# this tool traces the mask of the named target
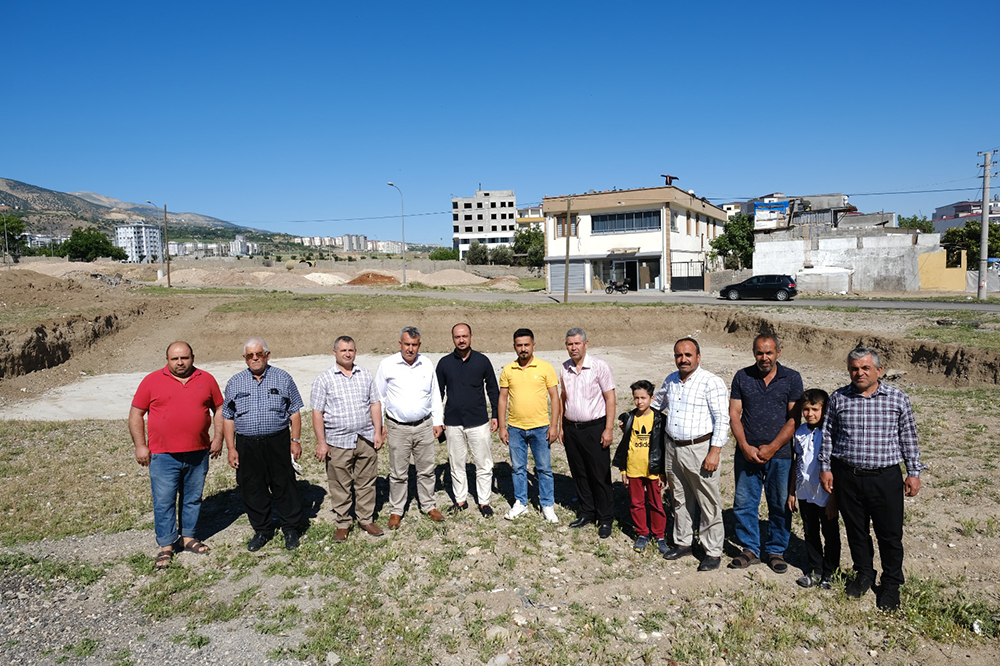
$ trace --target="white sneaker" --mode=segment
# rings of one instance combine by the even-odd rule
[[[554,506],[543,506],[542,509],[542,513],[546,521],[554,524],[558,524],[559,520],[554,510]]]
[[[516,500],[514,504],[510,509],[503,517],[507,520],[513,520],[518,517],[522,515],[528,511],[528,507]]]

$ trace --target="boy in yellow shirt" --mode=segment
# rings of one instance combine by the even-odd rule
[[[660,552],[665,553],[669,548],[665,539],[666,517],[663,505],[661,481],[665,481],[664,470],[664,418],[661,412],[651,409],[651,403],[655,388],[651,382],[641,379],[630,386],[635,407],[631,412],[620,415],[619,423],[623,431],[623,436],[614,456],[613,465],[621,469],[622,479],[629,491],[631,516],[637,535],[634,547],[635,552],[643,552],[648,544],[652,533]]]

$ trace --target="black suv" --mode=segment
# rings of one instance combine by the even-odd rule
[[[797,295],[796,283],[793,278],[787,275],[759,275],[750,278],[740,283],[724,287],[720,292],[720,297],[731,300],[738,300],[742,298],[773,298],[783,302]]]

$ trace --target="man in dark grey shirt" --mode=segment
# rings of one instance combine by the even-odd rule
[[[436,368],[438,383],[444,402],[444,423],[447,440],[454,501],[452,513],[467,509],[468,485],[466,474],[466,452],[470,449],[476,468],[476,497],[481,514],[486,518],[493,515],[490,503],[493,474],[493,463],[491,451],[492,435],[498,428],[497,411],[499,390],[495,372],[488,358],[471,347],[472,338],[471,327],[463,322],[451,328],[455,351],[440,360]],[[486,396],[489,400],[490,411],[487,415]]]

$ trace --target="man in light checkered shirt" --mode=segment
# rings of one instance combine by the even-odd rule
[[[678,370],[668,376],[654,398],[652,408],[663,411],[666,418],[667,439],[664,463],[673,500],[674,524],[674,547],[664,554],[665,559],[675,560],[692,553],[693,531],[692,507],[697,504],[702,512],[698,540],[706,554],[698,566],[698,571],[711,571],[719,568],[724,542],[721,495],[719,488],[719,465],[721,449],[728,440],[729,426],[728,393],[725,382],[716,375],[700,367],[700,345],[693,338],[682,338],[674,344],[675,364]]]

